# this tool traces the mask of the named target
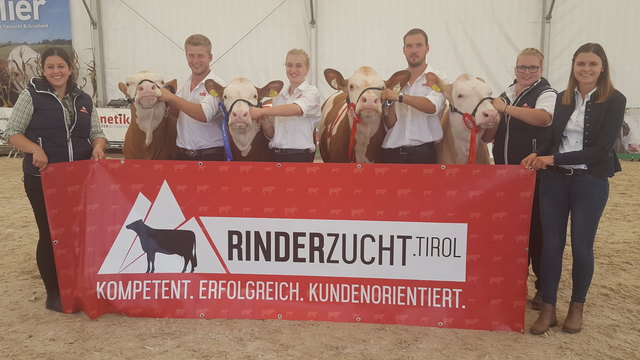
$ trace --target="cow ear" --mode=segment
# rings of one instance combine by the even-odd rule
[[[452,84],[448,84],[443,81],[439,78],[438,85],[441,91],[444,96],[449,102],[449,103],[453,104],[452,93],[453,89],[453,85]]]
[[[164,87],[168,89],[174,94],[176,93],[177,89],[177,81],[178,80],[174,79],[170,81],[165,83]]]
[[[393,89],[397,87],[401,88],[403,87],[408,83],[411,76],[410,72],[406,70],[402,70],[395,73],[386,81],[385,82],[385,88],[389,89]]]
[[[215,97],[222,97],[225,87],[215,81],[211,79],[207,79],[205,82],[205,87],[208,93]]]
[[[124,94],[126,98],[130,98],[129,94],[128,93],[126,84],[122,82],[119,82],[118,85],[119,90]]]
[[[477,77],[475,78],[483,83],[487,83],[486,82],[483,78],[479,77]]]
[[[266,85],[258,90],[258,99],[262,99],[266,97],[275,98],[280,92],[284,86],[284,82],[279,80],[275,80],[270,82]]]
[[[339,71],[334,69],[328,68],[324,70],[324,75],[327,82],[333,89],[342,91],[346,93],[347,91],[346,86],[347,88],[347,82]]]

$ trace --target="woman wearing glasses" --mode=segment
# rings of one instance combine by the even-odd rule
[[[548,131],[551,123],[556,99],[556,92],[542,76],[544,55],[538,50],[533,48],[526,48],[518,55],[514,71],[515,81],[500,96],[492,101],[493,106],[502,116],[498,127],[485,131],[482,141],[489,142],[494,141],[492,150],[495,164],[519,164],[530,153],[535,152]],[[542,303],[540,277],[540,261],[542,245],[542,233],[540,221],[538,181],[536,181],[531,219],[529,245],[529,261],[536,277],[535,284],[536,292],[532,300],[532,309],[540,310]]]
[[[250,114],[252,118],[259,119],[265,135],[270,139],[269,145],[272,155],[272,161],[281,162],[313,162],[315,155],[315,142],[314,131],[321,114],[321,106],[322,100],[318,89],[314,86],[307,83],[306,78],[310,66],[308,54],[304,50],[292,49],[287,54],[285,64],[286,74],[290,82],[289,87],[285,87],[273,100],[273,106],[264,108],[251,107]]]
[[[556,309],[557,292],[562,270],[562,260],[566,241],[568,220],[571,215],[572,291],[568,313],[563,325],[563,331],[573,333],[581,331],[584,305],[594,271],[594,241],[600,218],[607,202],[609,191],[608,177],[612,177],[621,167],[614,150],[614,145],[622,127],[626,102],[625,96],[615,89],[611,81],[609,63],[602,47],[595,43],[587,43],[578,48],[573,56],[571,72],[566,90],[559,94],[554,111],[554,121],[547,139],[542,147],[524,159],[522,166],[544,169],[540,187],[540,203],[544,236],[542,256],[542,290],[543,304],[539,317],[530,328],[530,332],[539,336],[557,324]]]

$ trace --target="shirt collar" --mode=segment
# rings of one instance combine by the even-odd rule
[[[301,93],[309,86],[306,80],[301,84],[297,87],[297,88],[293,90],[293,94],[290,96],[296,96],[300,93]],[[284,88],[282,91],[283,95],[285,98],[289,98],[290,97],[289,95],[288,88]],[[290,87],[292,85],[289,85],[289,89]]]
[[[596,87],[587,94],[585,98],[585,102],[590,100],[591,97],[593,93],[597,91],[597,87]],[[581,100],[581,95],[577,87],[574,90],[574,95],[577,97],[575,98]]]

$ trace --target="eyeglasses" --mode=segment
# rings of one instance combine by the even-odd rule
[[[540,69],[540,66],[533,65],[531,66],[519,65],[515,67],[515,68],[518,73],[525,73],[527,69],[530,73],[534,73],[539,71],[538,70]]]

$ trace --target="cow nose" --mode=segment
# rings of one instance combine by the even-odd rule
[[[232,112],[232,116],[235,118],[245,120],[248,118],[249,118],[249,111],[247,110],[235,110]]]

